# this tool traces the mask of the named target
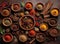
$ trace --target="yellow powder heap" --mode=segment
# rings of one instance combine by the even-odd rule
[[[47,24],[43,23],[44,24],[40,24],[40,30],[42,31],[46,31],[48,28]]]

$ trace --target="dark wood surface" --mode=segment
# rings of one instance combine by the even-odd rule
[[[24,0],[25,4],[27,1],[31,1],[33,4],[35,8],[35,5],[39,2],[43,3],[44,4],[49,0]],[[55,8],[56,7],[60,9],[60,0],[50,0],[54,3],[53,4],[52,8]],[[42,44],[60,44],[60,34],[59,32],[59,36],[56,41],[53,41],[45,42]],[[9,4],[16,3],[20,3],[22,1],[20,0],[0,0],[0,4],[4,1],[10,2],[9,3]],[[59,14],[58,21],[59,27],[60,25],[60,16]]]

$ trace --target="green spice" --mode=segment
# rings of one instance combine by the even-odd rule
[[[21,6],[24,7],[25,5],[25,3],[23,2],[21,2]]]
[[[10,24],[10,22],[11,21],[7,20],[5,22],[6,25]]]
[[[3,27],[0,26],[0,33],[3,34],[5,33],[5,30],[1,28]]]

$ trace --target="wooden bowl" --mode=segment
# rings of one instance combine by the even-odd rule
[[[28,15],[21,17],[19,20],[19,24],[21,28],[25,30],[29,30],[33,29],[35,25],[35,21],[33,17],[29,15]]]
[[[46,40],[46,36],[42,33],[37,33],[36,38],[37,41],[40,42],[44,42]]]
[[[12,20],[9,18],[5,18],[2,20],[2,24],[5,26],[10,26],[12,24]]]
[[[4,16],[5,16],[5,17],[10,15],[11,11],[9,8],[4,8],[3,10],[2,8],[1,15]]]
[[[17,31],[19,28],[19,26],[15,24],[12,24],[11,27],[12,32],[13,31]]]
[[[48,29],[48,24],[46,23],[41,23],[39,28],[40,28],[41,31],[47,31]]]
[[[59,32],[58,29],[53,27],[54,28],[50,28],[48,31],[49,35],[53,37],[57,37]]]
[[[30,10],[33,8],[33,4],[30,2],[26,2],[25,7],[25,9]]]
[[[37,9],[35,10],[42,11],[44,9],[44,5],[41,3],[37,3],[35,7]]]
[[[19,3],[15,3],[11,5],[11,9],[15,12],[16,12],[20,11],[20,7],[21,8]]]
[[[35,30],[30,30],[28,33],[29,36],[31,37],[35,37],[36,35],[36,34]]]
[[[51,8],[50,14],[55,17],[59,16],[59,9],[57,8],[53,8],[52,10]]]
[[[50,18],[48,22],[50,26],[57,26],[57,19],[56,18],[51,18],[51,20]]]
[[[19,41],[22,42],[26,42],[28,38],[27,37],[25,34],[21,34],[20,36],[19,34]]]
[[[13,35],[10,33],[5,33],[2,38],[4,42],[12,42],[13,38]]]

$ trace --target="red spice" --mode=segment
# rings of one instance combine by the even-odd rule
[[[37,21],[35,25],[35,26],[39,26],[40,25]]]
[[[32,3],[28,2],[27,2],[25,6],[26,9],[32,9]]]
[[[10,41],[12,37],[9,35],[5,35],[5,37],[4,37],[6,41]]]
[[[33,8],[30,12],[30,15],[35,15],[35,13],[36,13],[34,9]]]
[[[31,8],[31,4],[29,3],[27,3],[26,6],[27,8]]]
[[[30,30],[29,33],[30,35],[35,36],[36,32],[34,30]]]

